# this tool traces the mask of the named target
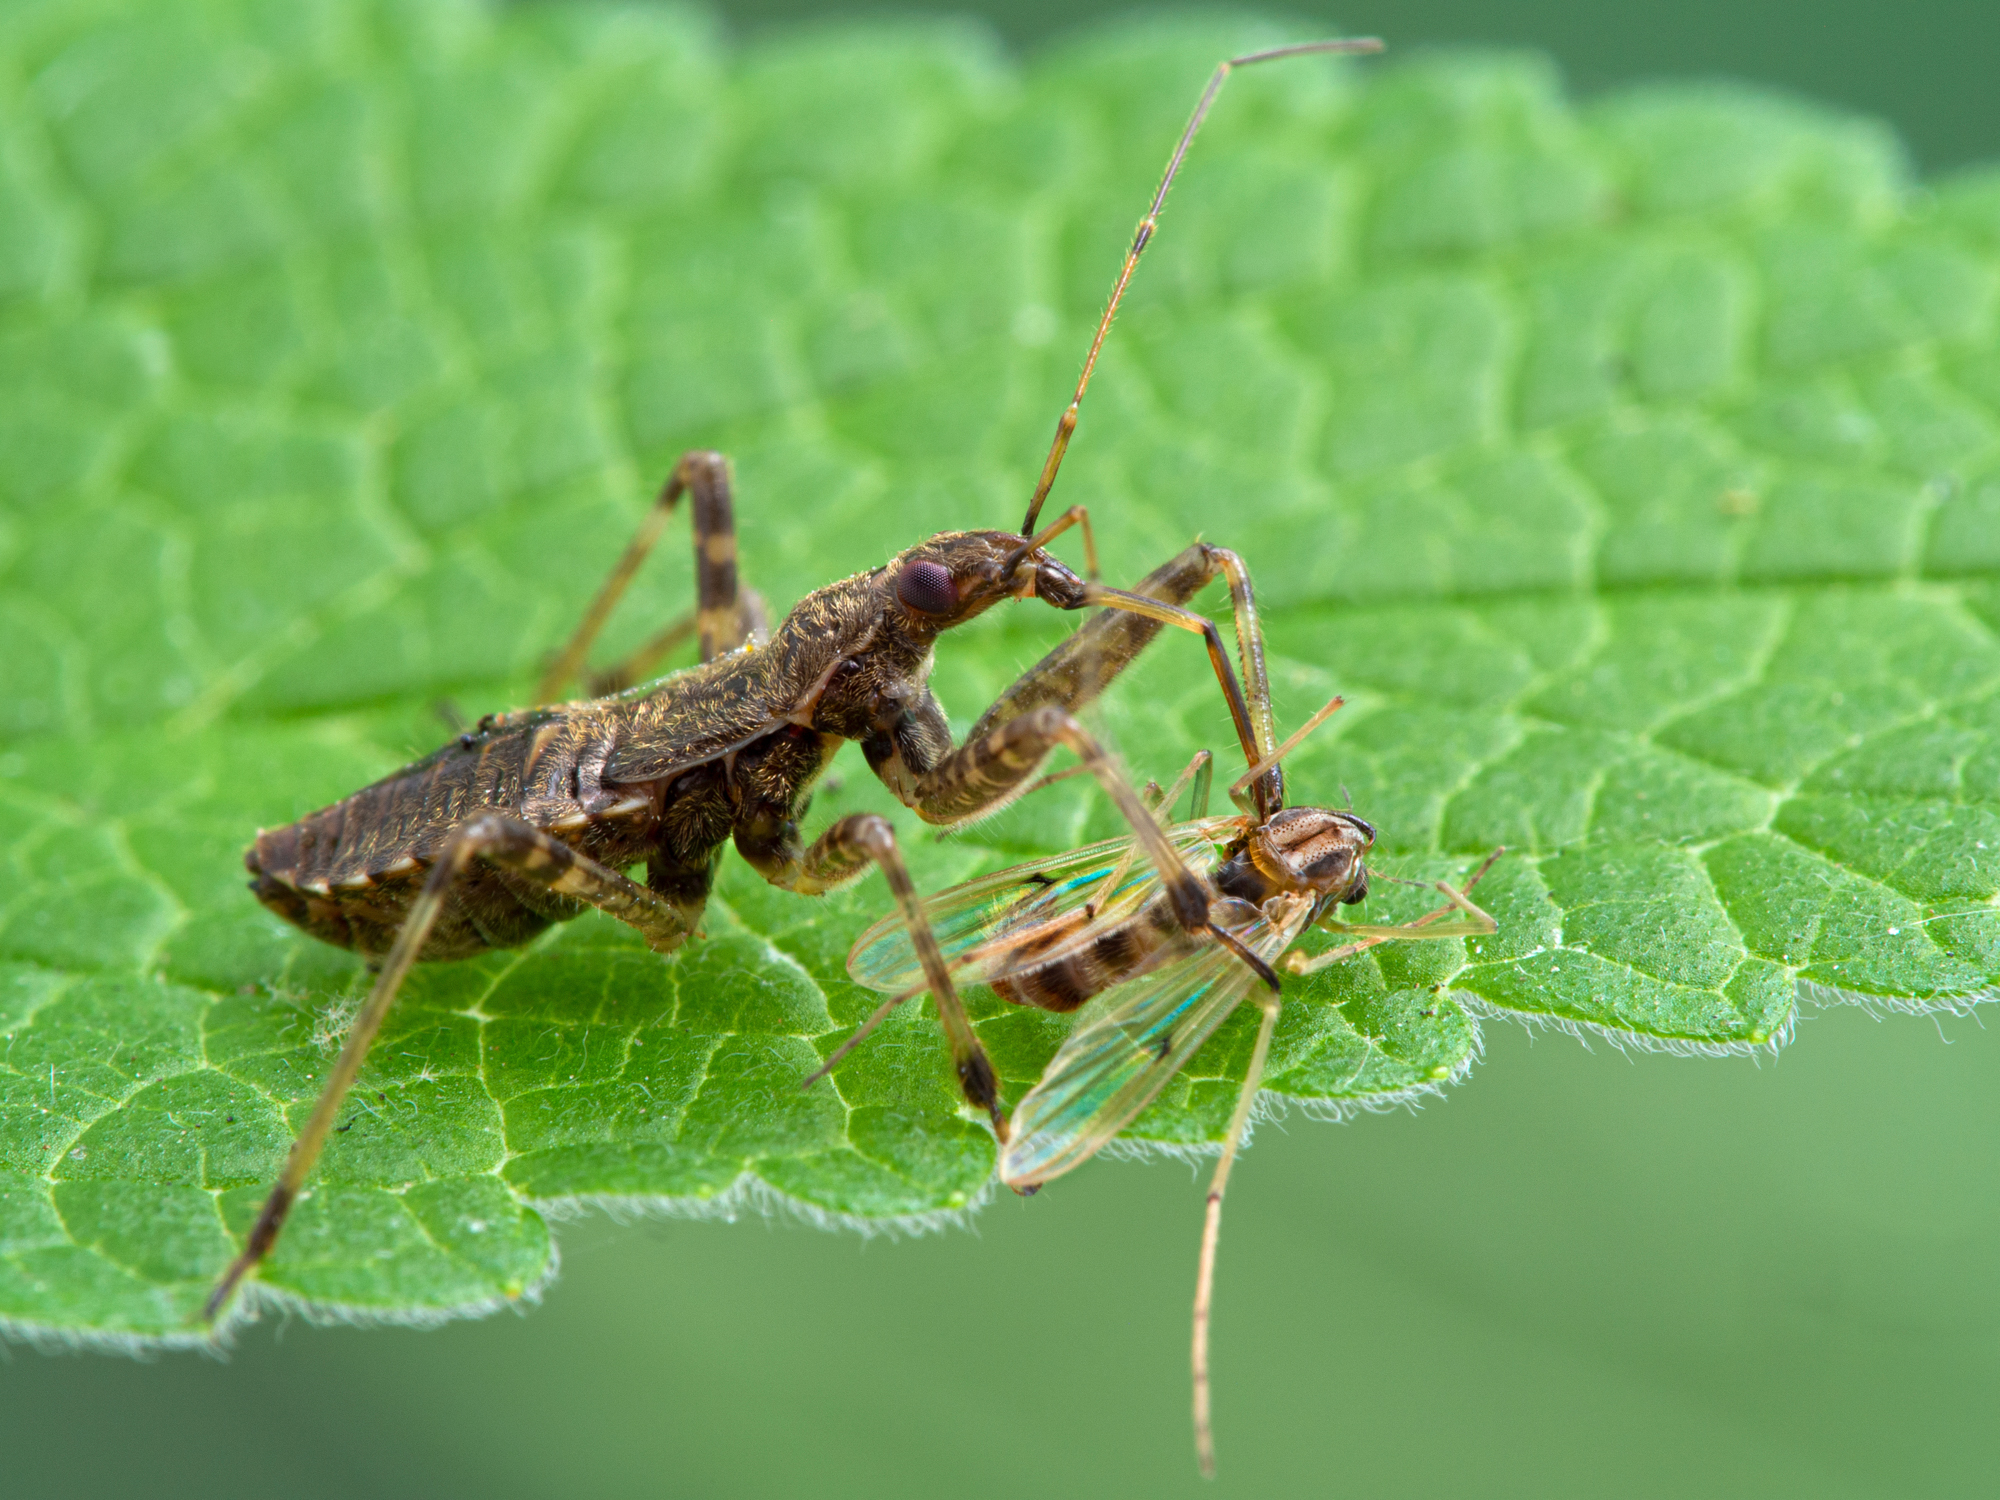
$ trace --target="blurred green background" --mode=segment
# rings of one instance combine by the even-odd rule
[[[1915,1496],[1989,1492],[1990,1408],[2000,1381],[2000,1220],[1989,1167],[2000,1132],[2000,1042],[1972,1023],[1837,1013],[1819,1015],[1777,1064],[1631,1057],[1491,1024],[1488,1063],[1444,1104],[1348,1126],[1266,1127],[1237,1181],[1223,1247],[1217,1358],[1223,1493]],[[1181,1168],[1098,1162],[1030,1202],[995,1202],[970,1234],[869,1244],[785,1224],[573,1224],[564,1232],[565,1273],[540,1311],[430,1332],[253,1328],[227,1363],[180,1355],[145,1363],[0,1348],[0,1436],[11,1493],[248,1495],[851,1494],[1158,1494],[1197,1489],[1187,1437],[1185,1347],[1201,1189]],[[1397,44],[1492,43],[1546,47],[1583,92],[1652,76],[1728,73],[1888,117],[1929,173],[2000,155],[2000,99],[1987,82],[2000,42],[2000,8],[1968,4],[1696,3],[1646,9],[1575,4],[1357,0],[1338,19]],[[988,15],[1019,46],[1111,7],[1020,0]],[[727,8],[746,29],[774,25],[827,7],[753,0]]]

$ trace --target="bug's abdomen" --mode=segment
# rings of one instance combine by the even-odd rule
[[[1011,951],[1005,977],[993,977],[987,982],[1005,1000],[1058,1013],[1069,1013],[1111,985],[1142,972],[1175,944],[1182,933],[1167,901],[1156,897],[1131,917],[1108,925],[1085,943],[1046,961],[1037,956],[1068,947],[1075,939],[1077,925],[1088,920],[1084,911],[1047,924],[1044,930],[1028,934]]]
[[[262,831],[244,857],[252,891],[267,908],[317,938],[373,958],[386,954],[434,859],[457,828],[479,812],[494,808],[529,817],[540,826],[568,820],[574,827],[548,829],[607,863],[628,864],[644,855],[620,847],[627,820],[550,819],[574,806],[541,784],[575,760],[572,727],[559,720],[536,720],[465,738],[339,802],[281,828]],[[579,914],[583,903],[477,863],[456,882],[420,957],[425,960],[454,959],[528,942],[551,924]]]

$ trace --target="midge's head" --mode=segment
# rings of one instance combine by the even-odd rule
[[[1295,807],[1281,811],[1248,832],[1242,849],[1218,875],[1217,885],[1231,887],[1227,892],[1259,903],[1280,892],[1305,895],[1343,904],[1360,903],[1368,894],[1370,878],[1363,858],[1375,840],[1376,831],[1368,822],[1349,812],[1315,807]]]
[[[1016,534],[991,530],[941,533],[895,557],[886,567],[883,585],[907,625],[918,634],[938,633],[970,619],[1007,598],[1039,598],[1060,609],[1076,609],[1086,602],[1086,582],[1044,548],[1032,545]]]

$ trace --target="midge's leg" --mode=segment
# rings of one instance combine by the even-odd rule
[[[690,451],[677,462],[659,496],[597,594],[568,644],[549,666],[536,690],[537,703],[556,702],[566,685],[583,672],[588,651],[661,534],[681,496],[691,495],[698,605],[693,614],[674,621],[622,661],[590,679],[591,690],[603,694],[628,686],[690,634],[699,634],[702,661],[710,660],[765,632],[763,605],[751,591],[739,590],[730,479],[726,457],[713,451]]]
[[[1193,1418],[1198,1459],[1203,1475],[1214,1476],[1214,1456],[1208,1352],[1211,1307],[1222,1203],[1229,1176],[1257,1098],[1274,1028],[1281,1009],[1279,998],[1259,989],[1251,993],[1262,1013],[1251,1061],[1225,1136],[1222,1151],[1208,1191],[1194,1305],[1191,1357],[1193,1377]]]
[[[1143,848],[1160,873],[1177,916],[1187,931],[1206,930],[1226,940],[1226,935],[1208,924],[1208,890],[1188,869],[1160,827],[1155,811],[1131,787],[1098,743],[1065,710],[1045,705],[968,745],[940,768],[932,785],[917,787],[920,800],[927,792],[948,801],[959,787],[989,784],[995,777],[1023,778],[1058,743],[1072,749],[1113,800],[1134,830],[1136,848]],[[968,1099],[991,1112],[1001,1142],[1009,1138],[998,1111],[997,1081],[951,983],[950,972],[913,887],[884,864],[922,964],[930,992],[939,996],[939,1008]],[[897,1007],[925,991],[919,987],[890,997],[801,1085],[806,1088],[828,1074]],[[792,889],[820,891],[858,871],[857,859],[820,884],[793,883]],[[835,825],[804,858],[806,865],[845,825],[866,819],[858,814]],[[1199,753],[1175,784],[1176,790],[1206,767],[1207,751]],[[991,1083],[991,1102],[973,1093],[974,1078]],[[887,822],[876,817],[891,842]]]
[[[1273,1031],[1280,1009],[1277,998],[1263,991],[1251,992],[1263,1012],[1248,1071],[1229,1124],[1207,1197],[1194,1304],[1191,1355],[1193,1379],[1193,1416],[1198,1462],[1205,1475],[1215,1472],[1208,1354],[1213,1290],[1222,1204],[1228,1180],[1258,1094]],[[1493,919],[1469,900],[1469,893],[1505,850],[1495,849],[1459,891],[1440,880],[1436,886],[1451,903],[1399,927],[1369,927],[1330,924],[1343,933],[1363,934],[1361,940],[1308,961],[1296,953],[1287,967],[1302,975],[1382,942],[1497,932]],[[1455,909],[1468,914],[1468,920],[1433,926]]]
[[[1311,958],[1294,952],[1285,965],[1294,975],[1307,975],[1387,941],[1404,941],[1494,934],[1499,930],[1496,920],[1470,900],[1470,892],[1505,851],[1504,847],[1494,850],[1459,890],[1440,880],[1433,887],[1446,897],[1448,903],[1406,924],[1394,925],[1351,924],[1323,919],[1319,924],[1325,930],[1360,939]],[[1464,914],[1463,919],[1449,923],[1440,921],[1455,910]]]
[[[434,863],[355,1019],[307,1123],[291,1147],[282,1172],[240,1253],[218,1282],[205,1305],[204,1316],[213,1320],[241,1280],[272,1250],[289,1211],[322,1151],[343,1099],[350,1088],[407,973],[423,949],[451,888],[475,858],[532,880],[559,894],[580,899],[637,929],[655,952],[671,952],[689,936],[696,920],[682,906],[587,858],[517,818],[489,811],[461,826]]]

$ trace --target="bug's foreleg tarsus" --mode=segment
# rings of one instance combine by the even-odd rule
[[[637,929],[655,951],[669,952],[685,941],[699,914],[599,864],[514,816],[488,811],[463,824],[445,845],[409,910],[363,1004],[351,1024],[340,1053],[305,1126],[291,1146],[284,1167],[241,1252],[223,1274],[204,1306],[204,1317],[213,1321],[238,1285],[274,1247],[289,1212],[321,1154],[343,1100],[350,1089],[410,968],[419,958],[453,888],[475,858],[595,907]]]

